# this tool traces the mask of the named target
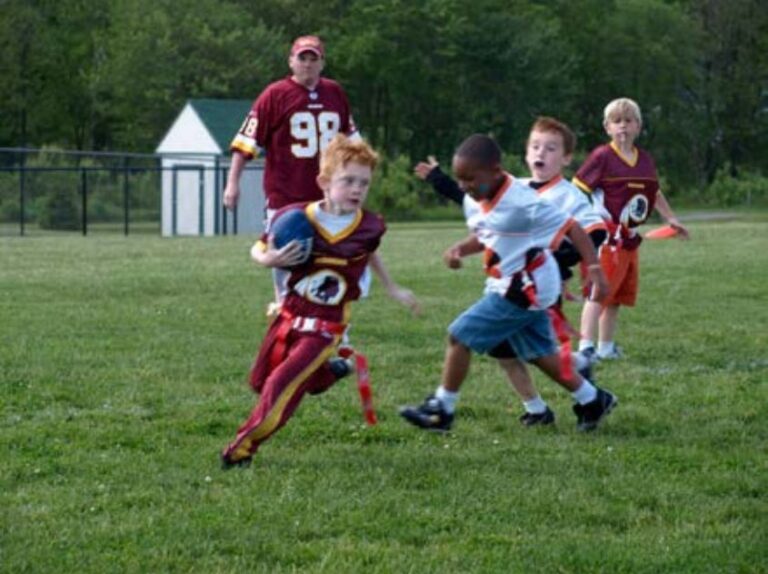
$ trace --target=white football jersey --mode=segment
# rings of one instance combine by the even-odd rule
[[[592,204],[580,189],[560,175],[535,190],[540,197],[554,204],[561,210],[574,219],[588,233],[596,229],[606,229],[605,218],[601,213],[602,210]],[[531,178],[520,178],[520,182],[526,185],[530,184]]]
[[[574,220],[553,204],[540,198],[534,190],[506,173],[506,181],[492,200],[475,201],[469,195],[465,195],[463,206],[468,227],[486,248],[486,271],[489,275],[484,291],[507,294],[513,273],[524,270],[526,263],[526,253],[533,248],[545,249],[546,263],[531,274],[536,285],[538,305],[533,308],[546,308],[555,303],[560,294],[561,281],[558,267],[550,251],[557,248]]]

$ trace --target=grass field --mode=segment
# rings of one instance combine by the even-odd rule
[[[271,295],[269,275],[248,262],[249,238],[167,239],[146,236],[0,238],[0,405],[0,571],[9,573],[316,572],[557,572],[561,573],[768,572],[768,228],[764,218],[691,224],[692,242],[648,242],[642,247],[643,275],[639,307],[621,313],[619,341],[628,355],[623,361],[599,366],[599,382],[619,395],[621,405],[595,434],[578,434],[567,393],[537,375],[538,387],[559,415],[555,428],[523,429],[516,421],[521,409],[492,360],[476,359],[463,392],[454,432],[446,437],[422,433],[398,420],[397,405],[421,401],[437,385],[447,323],[480,293],[482,278],[477,262],[457,273],[443,268],[438,258],[444,247],[464,234],[458,224],[392,225],[381,250],[394,276],[421,296],[425,314],[415,320],[378,290],[354,310],[353,342],[369,355],[380,424],[365,429],[353,382],[345,380],[323,396],[306,400],[288,426],[263,447],[251,468],[221,472],[217,455],[254,404],[244,376],[266,326],[263,311]]]

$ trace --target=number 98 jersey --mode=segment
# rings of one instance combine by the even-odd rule
[[[279,209],[292,203],[322,199],[324,195],[315,182],[319,171],[319,154],[339,131],[351,137],[359,137],[351,114],[347,97],[340,85],[332,80],[321,78],[313,91],[287,77],[271,84],[259,95],[229,148],[241,153],[248,159],[265,152],[264,190],[268,209]]]

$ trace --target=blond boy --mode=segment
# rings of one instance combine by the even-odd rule
[[[635,141],[641,132],[642,118],[638,104],[629,98],[618,98],[605,107],[603,126],[611,141],[594,149],[573,178],[573,183],[603,206],[608,218],[609,239],[600,249],[600,262],[610,284],[610,291],[606,300],[601,302],[590,300],[586,302],[582,313],[580,351],[586,360],[619,358],[622,354],[614,341],[620,306],[635,306],[638,291],[639,269],[638,248],[642,239],[637,230],[655,208],[666,222],[677,230],[679,237],[688,239],[688,231],[677,219],[660,189],[656,167],[649,153],[635,146]],[[594,340],[599,332],[599,344],[595,351]]]

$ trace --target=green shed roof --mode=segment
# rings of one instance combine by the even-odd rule
[[[225,154],[229,154],[229,146],[234,136],[241,125],[252,104],[252,100],[236,99],[190,99],[189,103],[194,109],[220,148]]]

